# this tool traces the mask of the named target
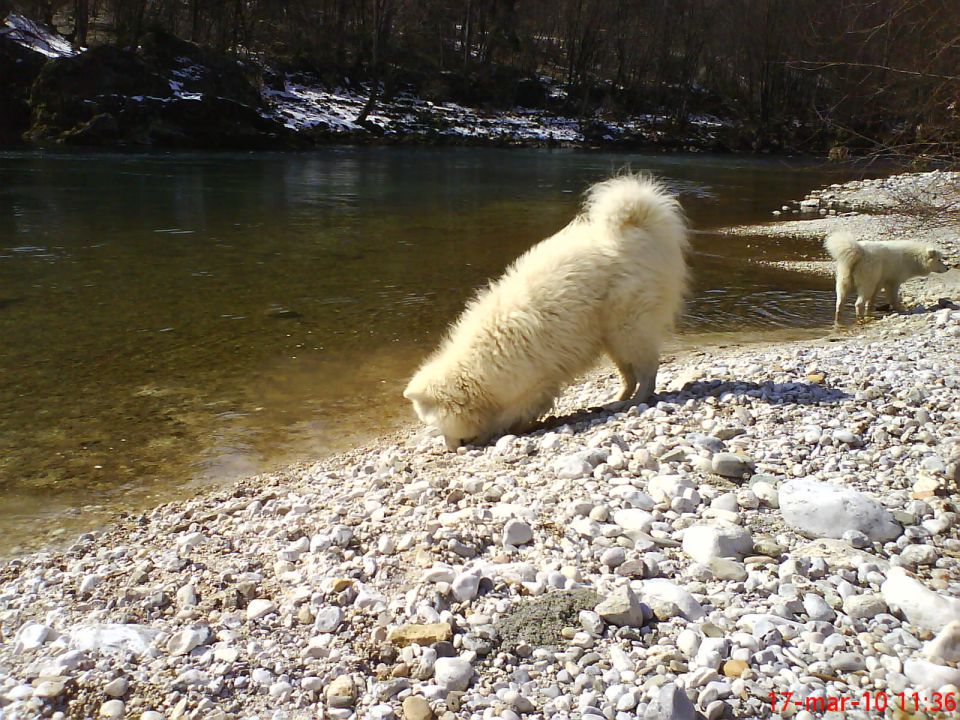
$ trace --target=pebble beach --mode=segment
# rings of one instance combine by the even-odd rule
[[[960,269],[904,288],[913,310],[803,341],[698,347],[664,360],[653,402],[637,406],[616,405],[617,373],[602,367],[568,389],[546,427],[523,437],[505,436],[491,446],[446,453],[442,441],[415,427],[349,452],[125,518],[110,529],[83,534],[66,548],[25,555],[0,565],[0,720],[34,718],[444,720],[815,718],[957,718],[960,691]],[[812,249],[834,227],[855,227],[865,237],[879,237],[909,221],[912,235],[943,247],[952,266],[960,259],[959,208],[937,194],[939,223],[918,216],[904,193],[930,200],[930,188],[957,184],[953,175],[929,173],[836,186],[802,200],[814,218],[731,229],[731,233],[810,235]]]

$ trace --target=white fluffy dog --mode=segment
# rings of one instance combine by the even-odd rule
[[[500,433],[524,431],[553,405],[563,386],[587,369],[605,352],[616,364],[624,384],[619,399],[643,402],[654,390],[661,345],[682,308],[687,278],[685,255],[688,245],[686,221],[678,201],[650,177],[625,174],[597,184],[588,189],[582,213],[562,230],[531,248],[511,265],[502,276],[472,300],[434,354],[417,371],[404,392],[423,422],[439,430],[450,450],[466,443],[484,443]]]
[[[842,304],[855,288],[857,293],[855,305],[856,318],[861,321],[869,317],[877,301],[880,291],[885,289],[891,306],[898,312],[903,310],[899,290],[902,283],[913,277],[928,275],[932,272],[941,273],[949,270],[939,250],[917,242],[909,241],[858,241],[850,232],[837,231],[825,237],[824,248],[837,263],[836,276],[836,296],[835,323],[839,324]]]

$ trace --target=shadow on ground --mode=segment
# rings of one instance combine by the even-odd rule
[[[761,383],[746,381],[701,380],[688,383],[679,390],[656,394],[645,404],[654,405],[660,401],[677,406],[691,399],[700,399],[731,394],[737,396],[749,396],[772,405],[808,405],[835,404],[850,399],[851,395],[839,389],[820,384],[807,382],[779,383],[768,381]],[[631,405],[629,401],[611,403],[558,416],[551,416],[539,422],[526,433],[531,434],[608,417],[628,409]]]

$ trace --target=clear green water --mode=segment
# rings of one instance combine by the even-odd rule
[[[342,448],[410,417],[400,394],[404,381],[472,291],[532,243],[562,227],[574,214],[583,187],[624,165],[655,171],[677,187],[695,228],[695,293],[684,333],[816,327],[830,322],[830,282],[746,264],[743,259],[813,257],[819,250],[809,242],[720,237],[710,228],[771,218],[768,211],[824,182],[844,179],[835,169],[737,157],[653,156],[536,150],[344,148],[305,154],[167,155],[0,153],[0,552],[14,552],[78,528],[94,525],[115,512],[185,496],[196,489]]]

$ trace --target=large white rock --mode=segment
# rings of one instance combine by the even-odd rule
[[[529,523],[519,519],[514,518],[507,521],[503,529],[502,539],[503,545],[519,546],[531,542],[534,536],[533,530]]]
[[[899,609],[910,623],[919,627],[936,632],[944,628],[951,622],[960,618],[960,598],[943,596],[929,589],[917,580],[907,575],[906,571],[898,567],[892,567],[889,572],[886,580],[881,587],[882,595],[888,606]]]
[[[934,663],[925,660],[907,659],[904,663],[904,673],[915,686],[936,690],[948,685],[960,686],[960,669]]]
[[[877,500],[855,490],[830,483],[800,479],[788,481],[779,488],[779,499],[780,509],[785,521],[802,534],[811,538],[841,538],[845,532],[852,530],[863,532],[873,541],[887,541],[898,537],[903,529]]]
[[[54,631],[47,625],[30,621],[23,624],[18,631],[14,640],[14,654],[19,654],[24,651],[35,650],[51,639],[51,636],[55,635]]]
[[[638,530],[642,532],[649,532],[653,521],[653,517],[650,513],[638,508],[620,509],[614,513],[614,523],[625,530]]]
[[[33,692],[33,697],[44,699],[50,699],[58,696],[64,691],[66,683],[60,679],[47,679],[37,683]]]
[[[455,598],[460,602],[468,602],[474,599],[478,593],[481,576],[478,571],[473,570],[458,575],[451,584],[451,591]]]
[[[43,677],[57,677],[73,675],[74,673],[92,663],[85,652],[78,650],[69,650],[55,656],[41,666],[38,671],[38,676]]]
[[[672,683],[668,683],[655,692],[654,698],[649,704],[643,716],[644,720],[694,720],[697,716],[696,709],[683,690]]]
[[[650,479],[648,486],[648,492],[655,502],[664,502],[669,503],[673,498],[681,495],[685,489],[694,488],[693,483],[688,478],[675,475],[659,475]]]
[[[721,557],[741,559],[753,551],[753,541],[749,532],[742,527],[731,525],[723,524],[719,525],[693,525],[684,532],[682,547],[684,552],[696,561],[706,565],[712,558]]]
[[[872,618],[879,614],[887,611],[887,605],[882,597],[875,593],[866,593],[858,595],[849,595],[843,601],[843,612],[853,619],[859,619],[863,620]]]
[[[936,637],[926,644],[923,653],[928,659],[955,663],[960,662],[960,620],[955,620],[950,622],[938,633]]]
[[[343,612],[338,606],[330,606],[319,610],[316,614],[315,619],[314,626],[317,631],[321,633],[333,633],[340,625],[343,619]]]
[[[581,454],[566,455],[558,458],[553,462],[552,468],[556,476],[561,479],[574,479],[586,476],[592,474],[593,466]]]
[[[140,655],[147,651],[160,631],[144,625],[128,624],[101,624],[97,625],[78,626],[70,632],[70,647],[76,650],[109,652],[125,651],[135,655]]]
[[[117,718],[122,718],[125,713],[125,705],[121,700],[113,699],[105,702],[100,706],[99,713],[100,717],[112,719]]]
[[[437,659],[434,665],[434,681],[447,691],[463,691],[467,689],[473,676],[474,670],[471,664],[467,660],[457,657],[446,657]]]
[[[628,586],[621,586],[616,589],[603,601],[594,608],[595,612],[608,623],[619,626],[641,627],[647,619],[644,612],[643,606],[635,593]]]
[[[749,459],[730,452],[718,452],[711,458],[711,467],[713,472],[724,477],[735,479],[742,479],[750,473],[753,467],[753,462]]]
[[[205,643],[209,635],[207,628],[186,628],[171,636],[167,644],[167,649],[170,654],[176,656],[187,655],[195,648]]]
[[[351,707],[355,704],[357,696],[357,689],[352,677],[349,675],[339,675],[331,681],[325,690],[325,695],[328,705],[333,708],[347,708]]]
[[[639,590],[641,599],[649,605],[654,606],[656,601],[673,603],[679,608],[683,617],[690,621],[698,621],[704,616],[704,612],[700,604],[689,592],[667,579],[660,578],[641,581]]]
[[[610,496],[622,499],[627,505],[647,511],[653,510],[656,504],[652,497],[645,493],[640,491],[633,487],[624,485],[613,488],[610,492]]]
[[[530,563],[524,562],[513,563],[493,564],[486,567],[484,571],[485,574],[489,573],[492,578],[496,578],[504,582],[509,583],[534,582],[536,578],[537,571],[535,566]]]
[[[603,533],[603,527],[597,522],[587,517],[579,517],[570,522],[570,527],[576,532],[583,537],[592,539],[600,537]]]
[[[247,620],[257,620],[277,611],[277,607],[272,600],[264,598],[257,598],[249,602],[246,611]]]

